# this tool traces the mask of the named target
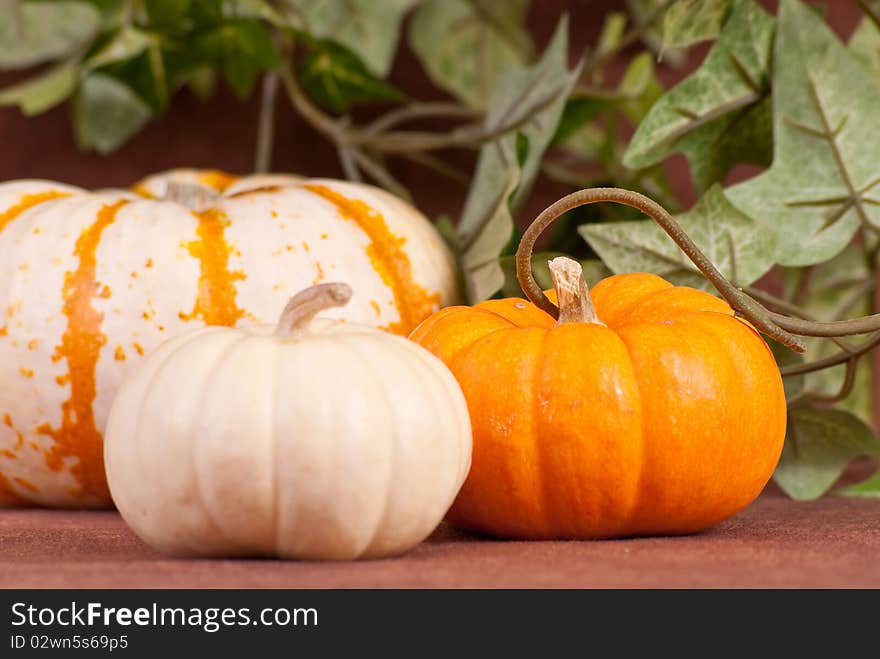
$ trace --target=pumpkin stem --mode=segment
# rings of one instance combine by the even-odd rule
[[[591,299],[581,264],[567,257],[557,257],[547,262],[549,267],[557,295],[559,312],[557,325],[574,322],[589,323],[605,325],[598,317]]]
[[[165,201],[172,201],[183,205],[196,212],[202,212],[214,206],[221,195],[212,189],[199,185],[188,183],[168,182],[162,200]]]
[[[289,336],[305,329],[314,316],[320,312],[327,309],[346,305],[352,297],[353,292],[351,286],[345,283],[326,283],[313,286],[302,291],[291,298],[285,307],[278,322],[274,335],[282,337]]]

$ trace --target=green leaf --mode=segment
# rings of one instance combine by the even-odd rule
[[[697,186],[701,191],[724,175],[735,162],[769,161],[766,136],[767,117],[761,111],[751,114],[751,108],[767,96],[770,90],[769,71],[772,47],[774,22],[753,0],[734,0],[731,13],[717,41],[698,70],[659,99],[638,127],[623,158],[623,164],[630,169],[641,169],[658,163],[673,152],[684,151],[698,177]],[[756,142],[741,153],[725,144],[744,146],[739,135],[760,135],[763,141]]]
[[[880,101],[880,88],[862,65],[844,46],[816,13],[796,0],[782,0],[778,17],[774,53],[774,155],[772,167],[761,175],[726,190],[730,201],[778,236],[778,262],[784,265],[807,265],[827,260],[844,249],[860,224],[880,224],[880,133],[876,117]]]
[[[174,26],[185,20],[189,12],[192,0],[145,0],[144,5],[151,24],[161,26]]]
[[[83,69],[88,72],[106,65],[134,58],[141,54],[158,41],[155,36],[134,27],[127,27],[120,30],[102,47],[83,62]]]
[[[849,486],[836,490],[834,494],[846,496],[869,498],[880,498],[880,472],[876,472],[871,478]]]
[[[70,63],[63,63],[27,80],[0,90],[0,106],[17,105],[25,116],[30,116],[42,113],[64,101],[74,92],[78,78],[77,67]]]
[[[100,14],[93,6],[80,2],[19,2],[4,0],[0,4],[0,69],[26,68],[37,64],[62,58],[85,46],[96,34],[100,24]]]
[[[610,12],[605,17],[603,25],[596,48],[597,56],[601,56],[614,50],[619,45],[627,24],[627,17],[625,13],[617,12]]]
[[[92,73],[84,79],[74,98],[73,113],[75,136],[80,147],[85,150],[93,149],[99,153],[106,154],[118,148],[141,129],[151,116],[151,111],[148,105],[136,95],[132,89],[119,80],[101,73]]]
[[[357,55],[375,76],[385,77],[390,70],[398,44],[400,24],[406,12],[417,4],[418,0],[325,0],[287,0],[287,4],[292,10],[291,15],[300,20],[300,27],[316,38],[332,39]]]
[[[869,18],[865,16],[851,37],[848,45],[851,52],[866,66],[871,70],[876,77],[880,77],[880,28]]]
[[[775,482],[791,497],[798,500],[811,500],[819,497],[830,488],[853,458],[865,455],[880,455],[880,444],[869,427],[852,414],[836,409],[806,407],[793,409],[789,415],[785,445],[774,475]]]
[[[280,56],[269,33],[256,19],[235,19],[203,32],[196,38],[196,48],[207,60],[217,62],[222,68],[226,81],[241,99],[249,96],[259,76],[263,71],[274,69],[280,61]]]
[[[716,185],[711,188],[692,209],[677,218],[683,228],[721,272],[741,285],[750,284],[768,271],[773,264],[775,251],[774,237],[772,233],[761,230],[755,221],[741,212],[728,201],[720,187]],[[703,277],[692,263],[661,228],[651,221],[632,221],[583,225],[578,230],[607,266],[615,273],[646,271],[658,274],[677,284],[711,290],[711,285]]]
[[[700,42],[713,39],[719,34],[731,4],[731,0],[675,0],[664,14],[663,33],[663,47],[685,48]]]
[[[410,45],[434,83],[475,108],[486,108],[497,75],[505,66],[521,66],[531,59],[533,52],[531,38],[525,24],[529,0],[508,0],[504,3],[481,0],[427,0],[420,4],[411,21],[408,36]]]
[[[355,54],[332,41],[323,40],[316,43],[303,63],[300,73],[300,80],[305,90],[315,101],[328,110],[338,113],[345,113],[353,104],[367,102],[400,100],[402,96],[394,87],[373,75]]]
[[[617,92],[626,99],[620,103],[619,108],[633,125],[638,125],[644,118],[663,93],[663,87],[657,78],[652,54],[646,52],[638,55],[631,60],[618,86]]]
[[[484,121],[486,132],[497,132],[505,126],[515,127],[500,138],[483,146],[480,151],[476,170],[458,228],[460,243],[464,247],[461,259],[470,300],[475,301],[489,298],[503,286],[504,276],[497,259],[511,237],[513,229],[513,213],[527,197],[539,169],[542,157],[557,128],[567,97],[579,76],[580,67],[568,70],[568,20],[564,17],[558,24],[553,38],[539,61],[532,68],[508,67],[498,76]],[[528,146],[527,153],[518,152],[525,159],[519,162],[517,145],[522,146],[524,138]]]

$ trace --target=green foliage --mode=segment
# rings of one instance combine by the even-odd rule
[[[355,54],[333,41],[321,40],[313,45],[300,70],[301,83],[312,98],[323,107],[333,112],[343,113],[349,110],[353,104],[369,101],[396,101],[401,99],[403,95],[388,83],[372,74]]]
[[[682,48],[717,37],[732,0],[676,0],[670,6],[664,17],[663,28],[663,41],[664,47]]]
[[[460,242],[463,246],[461,260],[470,299],[477,301],[491,296],[504,286],[504,275],[498,261],[502,248],[509,242],[513,229],[513,213],[527,196],[537,174],[545,150],[553,137],[570,91],[579,76],[579,67],[568,70],[568,22],[564,18],[557,27],[555,34],[540,60],[532,67],[508,67],[500,73],[495,83],[484,122],[485,131],[489,134],[500,133],[499,137],[481,148],[472,185],[458,227]]]
[[[740,211],[729,202],[717,184],[707,192],[693,209],[680,215],[677,219],[684,229],[723,274],[742,285],[750,284],[767,272],[773,264],[776,250],[774,235],[762,230],[754,220]],[[610,269],[615,272],[651,271],[679,285],[707,288],[711,286],[665,232],[651,222],[636,221],[584,225],[579,229],[582,235]]]
[[[491,0],[425,0],[419,6],[412,19],[409,34],[409,43],[435,84],[473,107],[485,108],[489,102],[497,74],[507,66],[521,66],[531,61],[533,45],[525,24],[525,16],[529,4],[527,0],[508,0],[502,3]]]
[[[870,429],[856,417],[840,410],[816,408],[799,408],[790,412],[785,446],[773,479],[791,497],[800,500],[814,499],[825,493],[835,482],[852,459],[862,455],[880,456],[880,444]]]
[[[22,3],[12,0],[4,0],[0,5],[0,70],[26,67],[70,56],[87,45],[97,32],[100,22],[100,14],[94,7],[81,2],[34,2]]]

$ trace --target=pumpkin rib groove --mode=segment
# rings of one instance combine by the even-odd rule
[[[534,370],[529,380],[531,388],[530,396],[532,401],[530,424],[530,442],[535,445],[535,453],[538,457],[539,461],[536,471],[539,475],[539,488],[542,500],[540,508],[545,511],[544,528],[542,535],[556,524],[556,519],[552,498],[549,493],[547,480],[545,472],[547,442],[538,442],[541,397],[540,393],[543,375],[543,364],[549,335],[552,329],[542,332],[540,342],[534,355],[532,362]]]
[[[348,335],[341,337],[343,343],[348,345],[359,357],[362,361],[366,370],[381,392],[380,398],[384,401],[386,417],[391,420],[391,430],[387,446],[389,468],[384,486],[384,497],[377,516],[375,526],[368,535],[368,541],[360,551],[358,555],[369,555],[384,529],[387,522],[387,515],[391,509],[393,488],[397,467],[400,439],[398,427],[393,413],[394,407],[384,382],[376,374],[372,356],[366,357],[358,343],[361,338],[354,335]],[[384,353],[383,364],[392,361],[401,362],[394,351],[382,344],[372,348]]]
[[[144,409],[152,391],[161,381],[161,375],[166,366],[188,345],[188,338],[186,334],[180,334],[164,346],[168,349],[168,353],[164,355],[162,362],[156,365],[152,373],[153,377],[147,381],[147,385],[141,393],[137,403],[137,416],[140,416]],[[135,459],[130,462],[137,465],[141,476],[141,482],[155,483],[154,474],[147,466],[143,456],[146,448],[156,441],[155,437],[144,438],[143,426],[139,426],[135,431],[132,441]],[[148,496],[150,494],[135,488],[127,490],[129,495],[133,492]],[[146,508],[139,500],[136,504]],[[209,328],[201,331],[210,331]]]
[[[283,356],[279,355],[279,359],[273,360],[272,380],[271,431],[271,438],[273,474],[272,478],[273,492],[272,500],[273,504],[273,512],[272,547],[278,547],[281,533],[281,526],[280,522],[281,516],[281,491],[279,477],[280,469],[281,441],[278,426],[278,411],[279,403],[278,398],[282,391],[286,392],[286,388],[281,386],[281,368],[280,363]]]
[[[208,504],[203,483],[203,469],[199,457],[201,453],[199,439],[191,444],[193,452],[192,459],[196,497],[207,520],[215,529],[219,536],[236,555],[246,555],[252,552],[250,547],[231,537],[223,527]],[[216,357],[216,361],[207,369],[204,375],[204,382],[209,384],[230,359],[229,358],[240,345],[252,338],[248,333],[237,336],[226,345],[224,350]],[[205,398],[212,393],[210,387],[204,386],[199,397],[198,408],[204,408]],[[205,437],[204,433],[191,433],[198,438]]]
[[[645,471],[645,462],[647,447],[645,420],[644,396],[635,363],[630,346],[617,331],[613,329],[625,350],[633,376],[635,390],[637,394],[639,429],[638,435],[640,444],[638,471],[633,481],[634,491],[633,501],[628,514],[621,525],[623,535],[629,535],[630,529],[634,528],[634,521],[638,519],[643,480]]]

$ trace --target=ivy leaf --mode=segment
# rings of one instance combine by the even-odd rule
[[[94,7],[81,2],[35,2],[23,3],[7,0],[0,0],[0,69],[26,68],[37,64],[62,58],[85,46],[97,33],[100,23],[100,14]]]
[[[196,39],[196,48],[207,60],[218,62],[222,68],[226,81],[237,95],[243,99],[249,96],[261,72],[276,67],[280,61],[280,56],[269,34],[259,21],[245,18],[228,21],[202,32]]]
[[[873,498],[880,498],[880,472],[878,472],[868,479],[852,485],[836,490],[835,494],[854,497]]]
[[[580,66],[568,70],[568,21],[564,16],[558,24],[553,38],[539,61],[532,68],[512,67],[504,69],[498,76],[484,121],[486,132],[495,132],[508,124],[518,127],[481,148],[475,173],[458,228],[459,241],[462,248],[461,259],[470,300],[475,301],[489,298],[503,286],[504,275],[498,261],[501,251],[509,241],[513,230],[513,213],[525,199],[538,172],[542,157],[556,130],[568,95],[579,76]]]
[[[717,41],[698,70],[659,99],[638,127],[623,158],[623,164],[630,169],[641,169],[656,164],[675,151],[684,151],[697,177],[696,186],[700,192],[722,178],[735,162],[769,163],[766,135],[769,123],[765,110],[752,111],[753,106],[768,96],[770,90],[769,71],[772,47],[774,22],[753,0],[734,0],[730,15]],[[763,141],[745,143],[740,141],[743,135],[760,137]],[[751,144],[746,150],[742,151],[744,144]]]
[[[303,63],[300,73],[301,83],[308,94],[324,108],[337,113],[345,113],[353,104],[374,101],[398,101],[403,97],[394,87],[371,73],[357,55],[333,41],[323,40],[316,43]]]
[[[835,409],[803,407],[792,410],[789,415],[787,436],[781,458],[774,474],[774,480],[788,495],[797,500],[810,500],[818,498],[830,488],[853,458],[864,455],[873,456],[880,455],[880,443],[866,424],[850,413]]]
[[[25,116],[30,116],[42,113],[64,101],[75,91],[78,78],[77,68],[73,63],[66,62],[20,83],[8,87],[0,91],[0,106],[17,105]]]
[[[93,149],[99,153],[105,154],[115,150],[141,129],[152,115],[150,107],[136,95],[134,91],[120,80],[104,74],[95,72],[87,76],[81,84],[74,99],[73,109],[74,129],[78,145],[84,150]]]
[[[870,18],[865,17],[852,35],[848,44],[850,51],[878,77],[880,77],[880,29]]]
[[[743,211],[757,220],[768,230],[778,233],[778,262],[784,265],[807,265],[827,260],[844,249],[860,225],[880,224],[880,133],[876,116],[880,101],[880,88],[861,64],[843,45],[813,10],[796,0],[782,0],[778,17],[774,53],[774,157],[772,167],[761,175],[727,190],[728,198]]]
[[[375,76],[385,77],[390,70],[398,44],[400,24],[406,12],[416,4],[418,0],[317,0],[287,0],[293,18],[300,18],[300,27],[314,37],[324,39],[332,39],[355,54]]]
[[[522,66],[532,58],[533,46],[525,21],[529,0],[508,0],[504,3],[482,0],[427,0],[420,4],[411,21],[408,36],[410,45],[434,83],[475,108],[486,108],[497,75],[505,66]]]
[[[723,274],[743,285],[750,284],[768,271],[773,264],[776,250],[773,233],[761,230],[756,222],[733,206],[727,199],[719,185],[714,185],[691,210],[678,216],[679,223]],[[588,224],[580,227],[579,231],[606,265],[615,273],[642,271],[654,272],[678,284],[710,290],[712,285],[707,282],[692,263],[661,228],[651,221],[638,221]]]
[[[664,14],[663,35],[663,47],[685,48],[700,42],[713,39],[719,34],[731,4],[731,0],[677,0],[670,5]]]
[[[156,37],[135,27],[130,26],[120,30],[102,47],[84,61],[83,67],[87,72],[110,64],[135,58],[156,42]]]

